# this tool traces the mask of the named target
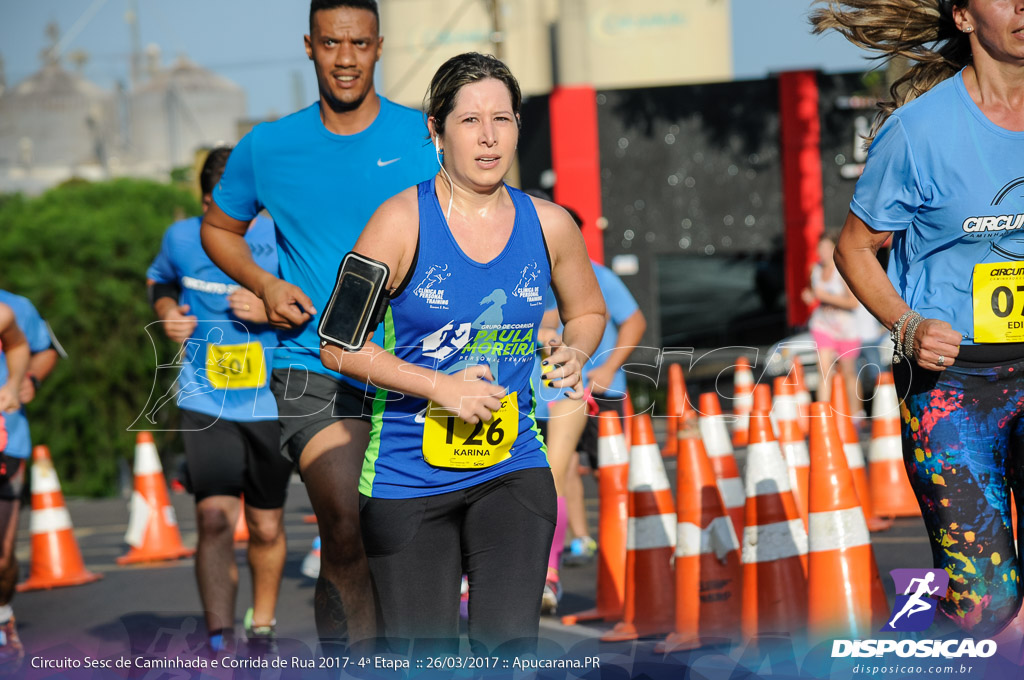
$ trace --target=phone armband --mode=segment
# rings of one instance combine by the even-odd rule
[[[387,283],[390,276],[390,270],[386,264],[350,251],[343,257],[339,270],[336,285],[318,326],[318,333],[323,342],[337,345],[349,351],[359,351],[383,319],[388,305]]]

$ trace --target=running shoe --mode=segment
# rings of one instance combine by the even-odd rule
[[[573,539],[571,543],[568,551],[563,558],[563,564],[566,566],[580,566],[588,564],[594,560],[597,549],[597,542],[591,537],[587,536]]]
[[[318,535],[313,541],[311,551],[304,557],[300,570],[303,575],[312,579],[317,579],[319,575],[321,562],[321,539]]]
[[[542,597],[541,610],[541,615],[553,615],[555,614],[562,595],[562,587],[559,581],[548,580],[545,584]]]
[[[249,656],[254,657],[278,654],[278,646],[276,641],[275,622],[264,626],[253,626],[253,608],[249,607],[244,618],[244,625],[246,637],[246,648]]]
[[[25,655],[24,648],[18,635],[14,616],[0,625],[0,674],[7,675],[16,672],[20,667]]]

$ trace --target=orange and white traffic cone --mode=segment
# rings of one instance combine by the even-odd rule
[[[631,448],[633,438],[632,434],[633,426],[633,422],[635,418],[635,412],[629,391],[627,389],[623,403],[623,408],[622,429],[627,448]]]
[[[244,543],[249,541],[250,536],[246,520],[244,497],[242,497],[240,502],[239,513],[234,532],[233,541],[236,543]]]
[[[662,456],[667,457],[676,455],[678,432],[680,424],[686,410],[687,396],[682,368],[680,364],[674,363],[669,365],[668,372],[667,411],[667,437],[666,444],[662,449]]]
[[[84,584],[98,580],[103,576],[87,571],[74,535],[70,515],[66,507],[57,474],[46,446],[35,446],[32,453],[33,463],[31,469],[32,508],[30,513],[31,553],[30,573],[28,579],[17,586],[18,592]]]
[[[869,468],[870,492],[875,512],[884,517],[918,517],[921,513],[915,494],[910,484],[903,456],[899,404],[891,372],[885,370],[879,374],[878,382],[872,404],[872,438],[868,454]]]
[[[801,431],[798,420],[798,409],[794,393],[795,387],[783,377],[777,377],[775,381],[775,403],[771,414],[775,421],[780,447],[789,469],[791,487],[798,511],[806,527],[808,519],[809,481],[809,457],[807,443]]]
[[[794,357],[791,362],[792,366],[792,373],[796,384],[795,395],[799,417],[798,421],[804,437],[808,437],[809,425],[810,405],[812,401],[810,393],[807,387],[806,378],[803,366],[797,357]]]
[[[832,388],[831,405],[835,416],[836,424],[843,446],[858,498],[866,519],[868,530],[873,531],[882,531],[891,528],[892,520],[886,520],[875,515],[873,510],[863,452],[850,412],[844,377],[837,370],[832,377],[831,390]]]
[[[751,411],[756,410],[763,410],[769,413],[772,409],[772,400],[771,387],[766,383],[759,383],[753,387],[752,398],[752,404]],[[749,413],[748,418],[749,421]]]
[[[583,621],[606,620],[619,620],[623,617],[626,573],[627,536],[629,519],[629,455],[621,429],[618,415],[613,411],[604,411],[598,417],[599,519],[597,574],[597,593],[596,608],[561,618],[563,625],[573,625]]]
[[[733,638],[739,626],[739,610],[737,605],[741,597],[741,569],[738,538],[724,507],[711,464],[699,435],[694,432],[680,432],[677,462],[677,531],[675,561],[676,591],[675,628],[665,641],[655,647],[655,653],[674,652],[699,648],[703,638]]]
[[[624,641],[652,635],[662,635],[671,632],[674,621],[674,582],[671,564],[676,535],[676,516],[671,490],[649,416],[641,413],[634,421],[634,442],[630,454],[629,479],[629,517],[627,539],[626,580],[623,620],[609,632],[601,637],[601,641]]]
[[[877,574],[870,536],[854,486],[854,482],[829,404],[818,402],[811,406],[811,482],[808,584],[808,625],[812,637],[819,640],[828,637],[859,638],[868,637],[872,630],[872,573]]]
[[[753,399],[754,379],[749,360],[742,356],[737,359],[734,375],[733,413],[736,417],[733,426],[733,432],[732,445],[737,448],[746,447],[748,439],[748,426],[749,414],[753,408]]]
[[[176,559],[194,554],[194,549],[186,548],[182,543],[173,506],[170,504],[162,468],[151,433],[141,431],[137,436],[134,465],[135,487],[130,506],[130,519],[124,540],[132,547],[127,554],[117,559],[118,564],[125,564]]]
[[[742,539],[743,591],[741,625],[744,638],[751,639],[764,634],[792,634],[805,628],[807,614],[807,598],[806,579],[808,542],[805,529],[789,486],[789,472],[773,434],[768,414],[762,411],[753,411],[750,417],[750,432],[745,481],[746,500],[745,526]]]
[[[744,506],[746,499],[743,492],[743,484],[735,458],[723,413],[716,393],[702,393],[699,399],[700,412],[698,420],[698,424],[705,448],[712,465],[726,510],[733,522],[734,528],[738,535],[742,534],[744,523]]]

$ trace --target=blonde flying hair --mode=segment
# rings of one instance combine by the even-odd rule
[[[887,63],[895,57],[904,57],[911,61],[912,66],[891,85],[890,92],[892,100],[879,103],[880,110],[868,139],[870,143],[881,124],[897,108],[923,94],[970,63],[971,53],[968,36],[957,29],[952,14],[953,8],[967,7],[969,0],[815,0],[828,6],[814,9],[809,16],[815,35],[831,29],[837,30],[855,45],[879,53],[873,57]]]

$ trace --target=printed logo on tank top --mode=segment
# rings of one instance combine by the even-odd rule
[[[505,290],[498,288],[480,300],[480,305],[484,307],[472,323],[456,324],[454,320],[422,338],[421,343],[423,357],[443,361],[458,354],[456,363],[445,371],[452,373],[474,365],[487,364],[494,379],[498,382],[501,362],[519,363],[534,360],[534,325],[529,323],[505,323],[503,309],[509,300]]]
[[[525,265],[521,272],[519,281],[513,290],[513,295],[520,298],[525,299],[529,302],[531,307],[543,304],[544,299],[537,282],[540,276],[540,270],[538,262],[534,261]]]
[[[431,309],[448,309],[450,302],[445,296],[445,290],[439,286],[450,277],[452,273],[448,264],[435,264],[427,268],[424,277],[412,292],[414,296],[425,301]]]
[[[1000,211],[990,211],[990,214],[968,216],[962,223],[962,231],[975,237],[981,237],[1024,229],[1024,213],[1013,213],[1004,210]],[[992,208],[1001,205],[1004,201],[1024,198],[1024,177],[1019,177],[1009,182],[1001,188],[991,202]],[[1024,258],[1024,249],[1014,247],[1012,242],[1006,253],[1001,254],[1019,259]],[[1018,245],[1022,243],[1019,236],[1015,235],[1009,239]],[[994,245],[992,249],[997,251],[1001,250]]]

